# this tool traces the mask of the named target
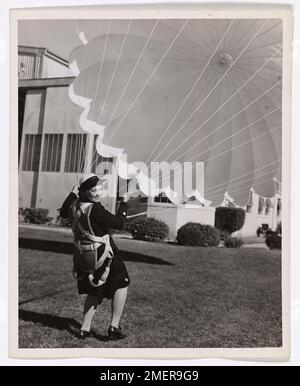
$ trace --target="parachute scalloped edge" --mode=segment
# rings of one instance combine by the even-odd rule
[[[79,122],[80,127],[86,132],[91,134],[98,135],[96,142],[96,149],[99,155],[106,158],[113,157],[117,158],[117,172],[120,177],[124,179],[130,179],[135,178],[141,192],[146,195],[149,195],[149,188],[151,188],[151,192],[155,192],[155,195],[164,192],[170,201],[178,204],[183,199],[178,194],[168,187],[164,189],[157,189],[154,181],[136,168],[136,167],[121,160],[121,157],[124,152],[124,149],[111,146],[104,144],[103,141],[105,126],[99,124],[94,121],[87,119],[90,111],[92,99],[83,97],[75,93],[74,88],[74,80],[69,87],[69,97],[73,103],[84,109],[80,115]],[[81,73],[75,60],[70,64],[70,68],[76,78]],[[199,202],[205,206],[209,206],[211,202],[206,200],[197,191],[197,198]]]

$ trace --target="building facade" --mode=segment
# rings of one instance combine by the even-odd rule
[[[93,172],[100,175],[105,174],[110,174],[112,159],[103,159],[94,151],[96,138],[92,135],[85,133],[79,125],[79,109],[70,100],[68,94],[68,87],[74,79],[68,67],[68,62],[43,48],[21,47],[19,49],[19,207],[32,207],[49,209],[49,215],[55,218],[64,199],[79,179],[83,172]],[[114,210],[115,200],[108,198],[103,201],[108,210]]]

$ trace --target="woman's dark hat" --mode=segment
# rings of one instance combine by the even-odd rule
[[[88,174],[82,176],[79,181],[79,191],[88,190],[96,186],[99,180],[99,179],[96,175],[92,174]]]

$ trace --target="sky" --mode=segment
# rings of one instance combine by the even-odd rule
[[[19,22],[18,40],[20,45],[46,48],[50,51],[68,61],[69,56],[73,49],[74,49],[81,44],[76,31],[77,20],[24,20]]]

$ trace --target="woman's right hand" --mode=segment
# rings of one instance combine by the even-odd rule
[[[79,185],[77,184],[75,185],[74,185],[72,189],[72,193],[76,194],[78,197]]]

